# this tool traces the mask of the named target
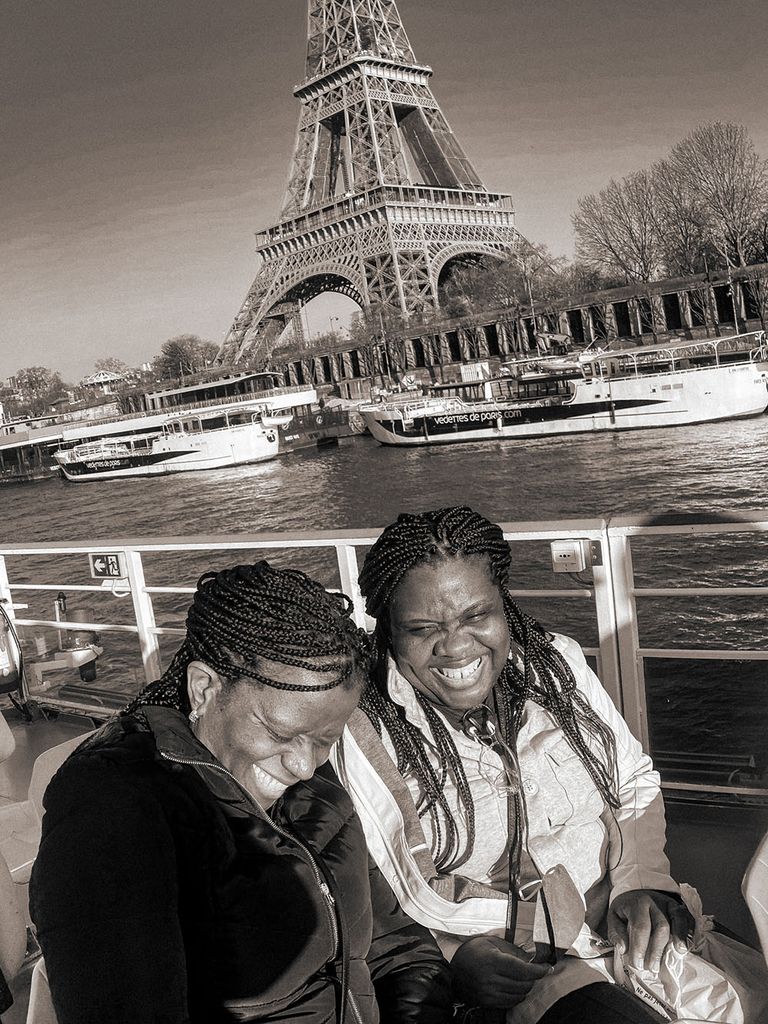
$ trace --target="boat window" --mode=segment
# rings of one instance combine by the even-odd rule
[[[536,398],[554,395],[566,395],[570,394],[570,390],[567,380],[563,378],[553,378],[536,381],[521,382],[519,392],[520,398]]]
[[[217,430],[225,428],[227,425],[227,421],[226,416],[220,416],[208,418],[202,421],[202,431],[208,431]]]
[[[232,413],[228,414],[229,426],[238,426],[250,422],[251,418],[248,413],[241,412],[239,413]]]

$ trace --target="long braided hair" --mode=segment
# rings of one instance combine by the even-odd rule
[[[380,735],[385,727],[395,747],[400,774],[417,778],[423,795],[418,812],[429,815],[433,831],[433,855],[438,871],[454,871],[470,858],[474,845],[474,804],[461,759],[448,729],[430,701],[417,690],[413,691],[428,721],[437,750],[437,768],[432,765],[419,729],[405,718],[402,707],[392,700],[387,687],[387,655],[392,653],[390,615],[400,585],[408,571],[417,565],[455,558],[487,557],[492,578],[500,588],[510,638],[522,651],[523,671],[518,670],[513,660],[508,660],[488,699],[495,699],[504,740],[514,750],[526,699],[535,702],[552,714],[609,807],[619,807],[615,734],[579,693],[572,671],[540,623],[521,611],[506,591],[512,554],[500,527],[464,505],[415,514],[402,514],[386,528],[367,554],[359,579],[367,613],[376,619],[372,678],[359,705]],[[469,832],[466,844],[461,849],[459,829],[445,794],[445,783],[452,776]],[[588,741],[596,741],[597,753]],[[447,834],[442,835],[441,817]]]
[[[202,575],[186,618],[186,637],[163,676],[149,686],[121,712],[127,715],[148,704],[173,707],[186,713],[190,710],[186,684],[188,664],[198,659],[218,672],[228,686],[243,678],[281,690],[308,692],[329,690],[340,685],[352,689],[368,670],[370,645],[366,633],[356,626],[351,616],[352,603],[345,594],[327,592],[322,585],[296,569],[277,569],[264,560]],[[329,682],[314,687],[274,680],[266,675],[263,659],[329,676]]]

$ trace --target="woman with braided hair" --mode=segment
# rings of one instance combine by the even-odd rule
[[[31,908],[45,958],[58,1024],[210,1024],[231,1021],[373,1024],[442,1024],[450,1014],[448,967],[429,932],[406,917],[367,853],[360,821],[326,758],[359,700],[368,667],[368,638],[350,617],[350,602],[297,571],[276,569],[264,561],[202,576],[187,618],[185,639],[164,676],[82,744],[58,772],[47,789],[42,839],[31,882]]]
[[[472,1020],[507,1018],[515,1024],[658,1021],[659,1017],[613,981],[606,954],[615,943],[630,963],[656,972],[668,942],[683,951],[690,922],[664,856],[665,822],[658,777],[588,665],[577,642],[549,633],[518,608],[507,592],[511,553],[500,528],[467,507],[402,515],[383,532],[366,557],[359,580],[367,611],[377,621],[371,682],[333,757],[362,819],[370,851],[409,915],[432,929],[452,964],[456,997],[473,1010]]]

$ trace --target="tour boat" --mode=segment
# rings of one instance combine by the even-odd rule
[[[279,444],[277,430],[262,423],[260,410],[251,408],[226,409],[221,406],[169,419],[159,432],[108,437],[57,451],[54,457],[66,479],[75,482],[131,476],[144,476],[224,467],[266,461],[278,457]]]
[[[37,423],[0,423],[0,484],[47,478],[64,467],[55,454],[81,446],[90,461],[98,454],[107,461],[130,456],[136,465],[125,464],[125,469],[153,465],[147,450],[149,443],[137,443],[142,435],[160,435],[170,419],[193,416],[201,410],[259,410],[264,426],[271,426],[279,441],[279,455],[305,448],[319,448],[338,443],[339,438],[362,432],[364,425],[354,425],[348,410],[323,406],[313,385],[281,386],[282,374],[248,371],[240,373],[230,371],[213,378],[209,373],[193,383],[141,394],[133,410],[117,415],[114,403],[111,414],[102,415],[104,406],[82,411],[75,420],[68,414]],[[135,443],[126,445],[126,438],[133,438]],[[85,475],[82,467],[77,475]]]
[[[576,433],[684,425],[760,415],[768,406],[768,353],[764,331],[753,336],[755,347],[744,352],[744,337],[732,336],[679,345],[646,347],[583,354],[577,363],[533,371],[530,364],[512,364],[506,375],[483,381],[434,384],[426,395],[369,404],[359,410],[372,436],[382,444],[398,446],[443,444],[466,441],[509,440]]]

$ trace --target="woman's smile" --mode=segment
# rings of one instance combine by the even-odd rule
[[[432,671],[440,678],[449,682],[461,682],[465,684],[472,683],[482,668],[483,655],[473,660],[465,663],[462,665],[450,667],[446,665],[432,667]]]
[[[259,790],[265,794],[275,799],[279,798],[297,779],[286,783],[281,781],[266,771],[258,765],[254,763],[252,768],[256,781]]]

